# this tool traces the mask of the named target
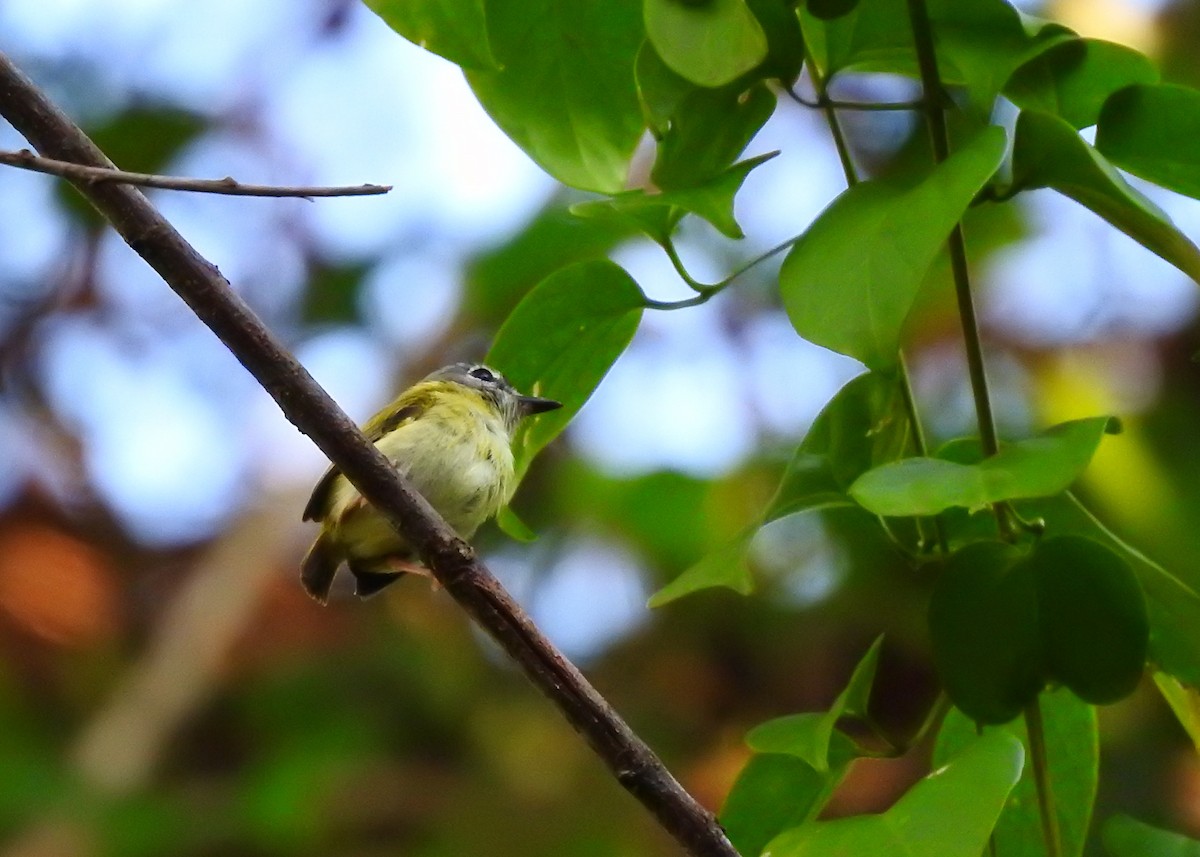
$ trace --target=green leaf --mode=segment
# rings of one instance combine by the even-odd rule
[[[1157,670],[1153,676],[1155,683],[1164,699],[1168,704],[1198,751],[1200,751],[1200,693],[1194,688],[1185,687],[1177,678]]]
[[[826,822],[811,822],[784,832],[771,841],[763,853],[776,857],[832,857],[837,854],[858,857],[980,857],[1007,795],[1020,776],[1024,755],[1020,741],[999,730],[983,736],[941,768],[918,783],[891,808],[881,815],[866,815]]]
[[[718,87],[731,82],[744,73],[758,66],[767,56],[767,40],[764,31],[744,0],[706,0],[702,4],[683,0],[644,0],[644,19],[647,36],[664,62],[681,76],[701,86]]]
[[[656,137],[661,139],[670,127],[672,118],[686,97],[699,89],[695,85],[669,68],[648,40],[642,43],[635,61],[635,78],[638,94],[646,119],[646,125]]]
[[[908,425],[897,380],[881,373],[868,372],[849,381],[820,412],[786,468],[777,491],[760,518],[728,544],[702,559],[649,599],[652,608],[707,587],[724,586],[747,595],[754,587],[744,556],[757,532],[766,524],[786,516],[822,508],[853,505],[846,492],[851,483],[874,464],[896,458],[908,441]]]
[[[530,543],[537,540],[537,535],[517,514],[510,506],[503,506],[496,517],[496,522],[502,532],[517,541],[524,543]]]
[[[695,88],[679,102],[670,119],[669,128],[660,140],[652,177],[655,184],[665,191],[702,186],[722,173],[737,159],[761,127],[771,116],[777,103],[776,95],[763,84],[755,84],[747,90],[735,84],[721,89]]]
[[[950,699],[971,718],[982,723],[1004,723],[1016,716],[1037,694],[1044,683],[1043,677],[1035,579],[1021,551],[1011,545],[994,541],[973,543],[954,553],[945,563],[930,600],[929,619],[935,666]]]
[[[1084,470],[1094,454],[1109,422],[1106,416],[1071,421],[1054,426],[1036,437],[1004,445],[999,453],[976,464],[962,464],[937,458],[910,458],[877,467],[858,478],[848,491],[856,501],[875,514],[889,516],[932,515],[954,506],[974,509],[1005,500],[1052,495],[1065,490]]]
[[[925,276],[944,242],[977,192],[984,186],[1000,164],[1005,148],[1004,132],[992,126],[914,185],[881,180],[861,182],[838,197],[814,222],[785,258],[780,277],[784,306],[795,329],[807,340],[858,359],[874,370],[889,370],[897,364],[902,329]]]
[[[514,442],[518,476],[523,474],[533,456],[563,430],[628,345],[640,322],[644,295],[629,275],[615,264],[606,260],[578,263],[558,271],[539,283],[518,305],[500,329],[486,359],[489,364],[500,370],[519,391],[555,398],[564,407],[524,422]]]
[[[1137,687],[1145,665],[1149,630],[1144,596],[1128,563],[1110,549],[1093,540],[1067,534],[1038,540],[1028,561],[1037,585],[1038,623],[1042,631],[1043,656],[1049,676],[1064,683],[1082,699],[1094,704],[1112,703],[1127,696]]]
[[[1106,852],[1112,857],[1200,857],[1200,842],[1179,834],[1159,829],[1124,815],[1118,815],[1108,820],[1102,829],[1102,839]]]
[[[830,764],[829,759],[830,743],[838,720],[844,716],[866,716],[883,637],[879,636],[873,643],[854,670],[846,687],[826,712],[791,715],[772,720],[755,727],[746,736],[747,743],[755,752],[798,756],[818,772],[828,772]]]
[[[705,219],[726,236],[736,240],[745,237],[734,216],[734,198],[751,170],[778,155],[777,151],[743,161],[702,186],[653,194],[638,190],[618,194],[607,200],[589,201],[573,205],[570,212],[581,217],[615,219],[640,229],[660,244],[666,243],[683,212],[690,212]]]
[[[1132,84],[1158,82],[1159,74],[1153,62],[1140,52],[1126,46],[1095,39],[1077,39],[1058,44],[1018,68],[1004,86],[1004,94],[1022,109],[1038,110],[1057,115],[1078,129],[1096,124],[1101,108],[1112,93]]]
[[[758,77],[779,79],[784,85],[790,85],[799,76],[804,60],[804,42],[794,3],[790,0],[747,0],[749,6],[765,32],[768,44],[767,58],[755,72]]]
[[[822,774],[798,757],[789,755],[755,754],[742,770],[730,791],[719,814],[721,824],[739,853],[748,857],[760,854],[769,841],[781,832],[814,818],[825,805],[847,772],[850,762],[859,756],[857,748],[846,736],[836,732],[831,746],[829,769]]]
[[[625,183],[629,162],[644,128],[633,75],[634,61],[644,36],[639,6],[634,0],[532,0],[526,3],[490,3],[488,19],[491,46],[500,67],[494,71],[468,71],[467,78],[479,101],[504,132],[552,176],[573,187],[607,193],[619,192]]]
[[[753,591],[754,583],[744,557],[757,528],[753,528],[744,532],[723,547],[707,555],[649,598],[648,603],[649,608],[657,608],[686,595],[706,588],[725,587],[744,595]]]
[[[371,264],[355,263],[333,265],[317,262],[310,271],[301,309],[302,319],[308,324],[361,324],[360,309],[360,292],[364,277],[371,268]]]
[[[814,17],[823,21],[841,17],[851,12],[857,5],[860,0],[806,0],[804,7],[807,12]]]
[[[411,42],[467,69],[496,69],[498,64],[492,53],[487,30],[487,19],[484,0],[364,0],[367,6],[384,20],[392,29]]]
[[[1131,86],[1116,93],[1104,104],[1096,134],[1096,148],[1116,165],[1142,178],[1183,194],[1200,198],[1200,91],[1188,87],[1164,84]]]
[[[1012,71],[1053,45],[1073,37],[1069,30],[1057,26],[1028,28],[1015,8],[1003,0],[931,0],[926,4],[937,47],[940,76],[945,83],[966,85],[971,102],[986,111]],[[827,21],[805,9],[800,16],[802,29],[813,58],[827,78],[845,69],[919,76],[907,6],[896,0],[861,0],[853,10]]]
[[[1087,838],[1099,777],[1099,742],[1096,709],[1065,689],[1041,694],[1039,698],[1044,728],[1048,772],[1061,834],[1063,857],[1081,857]],[[1044,857],[1045,849],[1035,780],[1031,769],[1027,766],[1004,808],[994,832],[998,853],[1007,857]],[[977,725],[959,710],[953,709],[947,716],[939,731],[934,753],[934,764],[941,764],[977,739]],[[1028,745],[1023,717],[1000,727]]]
[[[1069,123],[1055,116],[1035,111],[1022,111],[1017,123],[1013,155],[1013,180],[1018,187],[1050,187],[1080,203],[1194,279],[1200,282],[1200,250],[1175,226],[1167,215],[1145,196],[1130,186],[1101,154],[1083,140]],[[1181,140],[1178,145],[1185,149],[1190,143]]]

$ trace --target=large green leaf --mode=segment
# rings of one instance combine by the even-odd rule
[[[759,65],[767,56],[767,38],[759,22],[743,0],[706,0],[702,4],[683,0],[644,0],[644,17],[647,36],[666,64],[680,75],[697,84],[709,87],[723,86]]]
[[[768,842],[784,830],[798,826],[816,817],[845,775],[851,761],[859,755],[856,746],[844,735],[835,732],[830,749],[829,769],[820,773],[801,759],[793,755],[755,754],[745,766],[729,792],[719,815],[720,821],[738,852],[746,857],[760,854]]]
[[[838,720],[844,716],[866,716],[883,637],[879,636],[857,665],[846,687],[826,712],[797,714],[778,718],[761,724],[750,731],[746,737],[748,745],[758,753],[793,755],[802,759],[815,770],[824,773],[830,768],[830,743]]]
[[[879,462],[892,460],[902,452],[910,434],[897,379],[881,373],[868,372],[848,382],[820,412],[786,468],[775,494],[760,518],[730,542],[702,559],[650,598],[649,606],[656,607],[695,591],[721,585],[745,594],[753,590],[753,581],[744,557],[758,529],[785,516],[822,508],[853,505],[845,491],[858,476]]]
[[[1096,39],[1080,39],[1063,42],[1054,46],[1017,69],[1004,87],[1004,94],[1021,108],[1056,114],[1077,129],[1096,124],[1101,108],[1112,93],[1132,84],[1158,82],[1159,74],[1153,62],[1143,54],[1129,47]]]
[[[1118,815],[1108,820],[1103,829],[1102,837],[1105,849],[1110,857],[1200,857],[1200,842],[1177,833],[1159,829],[1126,816]]]
[[[863,474],[849,489],[851,496],[868,510],[884,516],[934,515],[950,507],[978,508],[1005,500],[1054,495],[1066,489],[1084,470],[1094,454],[1109,422],[1106,416],[1061,423],[1033,438],[1004,445],[999,453],[974,464],[963,464],[938,458],[909,458],[883,465]]]
[[[485,0],[363,0],[366,4],[392,28],[406,39],[467,69],[495,69],[497,65],[488,37]]]
[[[605,200],[593,200],[573,205],[570,212],[581,217],[611,219],[636,227],[661,244],[666,243],[683,213],[692,213],[705,219],[725,235],[734,239],[744,238],[744,234],[734,216],[734,199],[750,171],[776,156],[778,151],[742,161],[703,185],[653,194],[640,190],[627,191]]]
[[[986,110],[1014,69],[1053,45],[1073,37],[1064,27],[1027,27],[1017,10],[1003,0],[931,0],[926,4],[937,46],[940,78],[946,83],[965,85],[973,103]],[[903,0],[861,0],[854,9],[831,20],[824,20],[807,10],[800,14],[803,32],[814,61],[827,77],[845,69],[894,73],[917,77],[918,71],[907,5]]]
[[[1096,134],[1096,148],[1116,165],[1142,178],[1181,193],[1200,198],[1200,91],[1188,87],[1172,85],[1137,85],[1118,91],[1104,104]]]
[[[902,330],[925,275],[947,237],[975,195],[984,186],[1000,164],[1005,148],[1004,133],[992,126],[916,183],[865,181],[843,193],[816,220],[788,254],[780,274],[783,302],[793,326],[805,339],[858,359],[872,369],[887,370],[897,365]]]
[[[1200,281],[1200,251],[1172,222],[1165,212],[1126,182],[1103,155],[1081,138],[1071,124],[1053,115],[1036,111],[1022,111],[1017,123],[1013,155],[1013,180],[1018,187],[1050,187],[1082,204],[1195,280]],[[1180,141],[1179,146],[1186,148],[1190,143]]]
[[[564,407],[525,422],[514,443],[518,474],[522,474],[533,456],[563,430],[628,345],[640,322],[644,295],[629,275],[615,264],[606,260],[577,263],[553,274],[535,287],[518,305],[500,329],[486,359],[523,392],[543,395],[561,401]]]
[[[774,857],[913,857],[980,857],[1009,792],[1020,776],[1025,756],[1020,741],[999,730],[983,736],[934,773],[919,782],[887,812],[824,822],[810,822],[784,832],[770,842],[765,852]]]
[[[1099,776],[1099,745],[1096,709],[1065,689],[1040,694],[1039,700],[1044,727],[1048,771],[1061,833],[1063,857],[1081,857],[1087,837]],[[1045,849],[1035,783],[1031,770],[1027,767],[1009,798],[995,830],[997,852],[1005,857],[1044,857]],[[955,708],[947,716],[939,732],[934,753],[934,764],[942,764],[978,738],[977,725]],[[1018,719],[995,729],[1007,731],[1027,744],[1024,720]]]
[[[519,3],[491,3],[488,8],[489,39],[500,69],[492,71],[469,71],[466,76],[477,97],[497,124],[551,175],[571,186],[606,193],[619,192],[625,184],[629,161],[644,128],[634,80],[634,61],[644,36],[638,0],[531,0]]]
[[[718,89],[694,88],[679,100],[670,116],[669,126],[659,141],[657,157],[652,172],[653,183],[665,191],[702,186],[725,171],[738,158],[754,136],[772,115],[778,98],[765,84],[756,83],[747,90],[736,84]]]
[[[1184,686],[1176,677],[1157,670],[1153,676],[1156,686],[1197,750],[1200,751],[1200,692],[1193,688]]]

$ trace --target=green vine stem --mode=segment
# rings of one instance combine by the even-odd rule
[[[969,374],[984,454],[990,456],[998,452],[998,438],[989,394],[976,313],[971,289],[964,235],[960,222],[952,231],[949,241],[949,251],[960,318],[963,329]],[[933,33],[925,0],[907,0],[907,4],[924,94],[925,114],[935,160],[939,165],[949,156],[949,137],[944,112],[945,96],[938,69]],[[1061,836],[1049,778],[1044,726],[1038,699],[1025,708],[1024,715],[1043,831],[1048,857],[1061,857]],[[1016,529],[1007,505],[999,504],[993,507],[1002,536],[1012,542],[1016,537]]]
[[[703,283],[694,279],[686,269],[671,239],[667,238],[660,243],[681,279],[697,294],[693,297],[675,301],[662,301],[646,298],[643,304],[647,309],[664,310],[673,310],[696,306],[705,303],[750,270],[769,259],[793,246],[802,237],[803,233],[790,237],[745,263],[719,282],[710,284]]]

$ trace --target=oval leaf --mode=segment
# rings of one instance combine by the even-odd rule
[[[932,515],[954,506],[973,509],[1005,500],[1053,495],[1065,490],[1083,471],[1093,456],[1110,421],[1106,416],[1062,423],[1033,438],[1005,445],[996,455],[974,464],[962,464],[937,458],[910,458],[880,466],[860,476],[849,489],[851,496],[871,512],[884,516],[909,516]]]
[[[1017,123],[1013,155],[1013,178],[1018,187],[1050,187],[1082,204],[1196,281],[1200,283],[1200,250],[1181,232],[1158,206],[1128,184],[1102,154],[1082,139],[1071,125],[1058,117],[1036,111],[1022,111]],[[1179,147],[1185,151],[1194,143],[1179,141]]]
[[[1137,685],[1145,665],[1149,632],[1145,600],[1130,565],[1112,551],[1097,542],[1077,536],[1058,536],[1038,541],[1029,560],[1038,589],[1038,622],[1042,630],[1043,652],[1049,675],[1065,684],[1082,699],[1093,704],[1110,704],[1130,694]]]
[[[1021,743],[1002,730],[985,734],[947,764],[920,781],[893,806],[881,815],[864,815],[832,821],[808,823],[785,832],[771,841],[763,852],[764,857],[828,857],[836,855],[916,855],[923,857],[978,857],[985,850],[988,837],[1013,786],[1019,778],[1025,758]]]
[[[1200,842],[1177,833],[1156,828],[1127,816],[1112,817],[1103,827],[1102,838],[1106,852],[1112,857],[1200,857]]]
[[[531,458],[563,430],[628,345],[640,322],[644,295],[631,277],[617,265],[607,260],[577,263],[548,276],[525,296],[502,326],[485,360],[500,370],[519,391],[557,399],[564,407],[525,422],[513,443],[518,475],[523,474]]]
[[[466,69],[496,69],[497,63],[490,46],[484,0],[365,0],[366,5],[394,30],[409,41]]]
[[[872,369],[887,370],[897,364],[902,329],[930,264],[971,201],[998,168],[1006,148],[1003,130],[991,126],[914,186],[884,181],[864,181],[842,194],[816,220],[788,254],[780,274],[782,298],[790,320],[800,335],[815,343],[856,358]]]
[[[1004,723],[1014,718],[1037,695],[1043,683],[1035,581],[1022,553],[1013,546],[998,542],[976,542],[955,553],[947,561],[931,597],[929,619],[935,665],[949,697],[959,709],[980,723]]]
[[[664,62],[681,76],[701,86],[720,87],[759,65],[767,55],[767,39],[760,24],[743,0],[709,0],[699,3],[682,0],[644,0],[644,19],[647,36]]]
[[[1019,68],[1004,87],[1004,94],[1021,108],[1039,110],[1057,115],[1078,129],[1096,124],[1102,107],[1111,94],[1127,86],[1140,83],[1157,83],[1160,75],[1153,62],[1140,52],[1120,44],[1094,39],[1077,39],[1058,44]]]
[[[480,102],[503,131],[551,175],[570,186],[605,193],[616,193],[624,188],[630,158],[643,132],[643,118],[634,81],[634,61],[644,36],[639,8],[630,0],[572,0],[566,4],[556,0],[531,0],[519,3],[493,3],[488,6],[490,44],[500,66],[496,71],[468,71],[467,79]]]
[[[1172,85],[1138,85],[1117,92],[1104,104],[1096,134],[1096,147],[1113,163],[1135,175],[1175,191],[1200,199],[1200,91],[1188,87]]]

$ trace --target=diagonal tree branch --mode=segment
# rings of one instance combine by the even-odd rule
[[[690,854],[700,857],[738,857],[715,818],[684,790],[650,749],[562,654],[546,639],[473,552],[390,465],[325,392],[271,334],[210,262],[201,257],[135,188],[120,184],[74,181],[76,187],[226,345],[276,401],[287,418],[314,441],[373,505],[417,548],[438,581],[457,602],[523,669],[530,680],[552,700],[626,788]],[[114,168],[109,159],[4,54],[0,53],[0,112],[43,156],[103,168]]]
[[[16,151],[0,150],[0,164],[62,177],[76,182],[99,183],[108,182],[162,189],[239,196],[316,198],[374,195],[387,194],[392,186],[368,184],[348,186],[273,186],[241,183],[230,177],[219,179],[195,179],[124,171],[109,167],[92,166],[39,156],[26,149]]]

